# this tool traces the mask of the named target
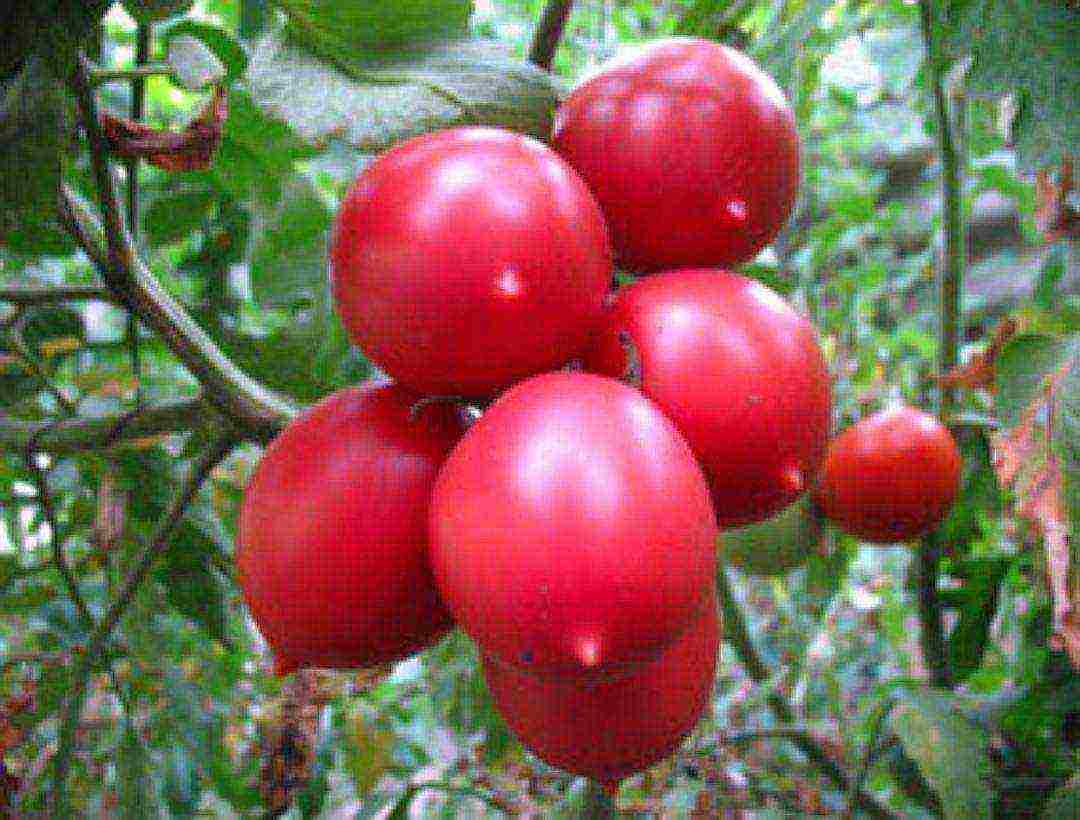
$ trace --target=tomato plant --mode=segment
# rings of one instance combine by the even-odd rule
[[[397,386],[368,384],[328,396],[285,429],[267,450],[246,489],[238,527],[237,567],[240,585],[256,622],[274,651],[279,675],[310,666],[345,668],[374,665],[400,659],[431,643],[450,628],[450,618],[435,592],[427,558],[427,504],[437,470],[462,431],[452,406],[434,403],[413,411],[419,397]]]
[[[534,377],[505,392],[467,433],[439,473],[431,505],[432,563],[438,587],[459,625],[494,659],[535,673],[552,675],[611,674],[655,658],[712,599],[716,530],[705,480],[682,436],[655,405],[631,387],[611,379],[588,374],[557,373]]]
[[[716,606],[710,606],[656,659],[633,672],[613,680],[590,682],[540,679],[518,669],[488,659],[484,663],[484,677],[497,707],[524,744],[549,764],[585,776],[615,788],[621,780],[669,756],[697,723],[708,702],[716,672],[720,626]]]
[[[961,479],[962,459],[956,443],[947,428],[931,415],[912,407],[895,406],[865,418],[843,432],[831,443],[815,491],[815,499],[828,517],[844,530],[867,541],[889,543],[913,539],[940,523],[956,497]]]
[[[794,501],[808,486],[824,454],[830,423],[829,378],[814,328],[775,293],[756,281],[726,271],[704,269],[666,272],[640,280],[622,289],[610,307],[585,362],[590,368],[613,376],[626,371],[629,356],[637,356],[641,389],[672,418],[696,454],[708,478],[719,523],[726,528],[764,519]]]
[[[427,393],[484,396],[529,375],[561,365],[582,349],[611,280],[611,261],[606,227],[596,202],[577,174],[545,146],[527,137],[495,129],[452,129],[415,138],[382,155],[358,177],[339,210],[331,252],[334,295],[345,327],[365,353],[400,382]]]
[[[648,271],[677,267],[726,266],[746,262],[771,241],[790,216],[799,183],[799,141],[793,114],[778,85],[744,54],[717,43],[691,38],[659,40],[612,64],[574,90],[557,114],[552,144],[585,179],[596,194],[611,227],[617,258],[626,268]]]

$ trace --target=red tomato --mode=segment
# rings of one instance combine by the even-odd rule
[[[799,183],[799,141],[793,114],[777,84],[740,51],[699,39],[675,38],[656,41],[627,59],[615,61],[572,93],[556,115],[553,145],[585,179],[601,204],[610,226],[618,260],[628,268],[644,271],[687,266],[728,266],[747,261],[771,241],[785,223],[794,205]]]
[[[540,674],[605,675],[655,658],[713,598],[716,527],[705,480],[684,440],[663,413],[639,392],[621,382],[589,374],[555,372],[530,379],[505,392],[467,433],[441,470],[432,499],[432,563],[438,588],[461,627],[492,657]]]
[[[548,763],[572,773],[587,776],[609,787],[671,755],[697,723],[709,702],[715,674],[719,642],[719,620],[715,606],[710,606],[662,656],[631,674],[611,680],[585,682],[541,679],[485,658],[484,676],[497,708],[523,744]]]
[[[830,381],[813,326],[770,289],[753,280],[720,270],[679,270],[642,279],[622,289],[610,306],[592,350],[584,357],[587,369],[614,376],[626,371],[628,356],[622,339],[629,338],[640,357],[640,387],[674,421],[697,456],[709,480],[718,520],[722,527],[738,526],[765,519],[794,501],[802,493],[819,466],[827,444],[830,420]]]
[[[608,234],[599,207],[580,177],[547,147],[528,137],[490,128],[460,128],[419,136],[389,151],[360,174],[340,208],[331,249],[332,282],[338,310],[352,338],[372,360],[401,383],[427,394],[487,396],[525,377],[560,366],[580,352],[611,283],[612,265]]]
[[[895,406],[863,419],[836,437],[830,445],[815,493],[815,499],[827,517],[848,533],[868,542],[892,543],[910,540],[931,530],[944,519],[959,490],[962,472],[962,459],[956,443],[948,429],[933,416],[911,407]]]
[[[307,666],[339,668],[367,666],[400,659],[429,644],[449,629],[451,620],[435,591],[427,558],[427,512],[437,470],[463,431],[455,412],[449,405],[427,405],[414,419],[409,415],[418,397],[396,386],[369,384],[330,395],[290,424],[267,449],[246,490],[239,520],[237,562],[240,585],[257,624],[274,651],[280,675]]]

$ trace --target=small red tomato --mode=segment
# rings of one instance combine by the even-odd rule
[[[465,435],[440,472],[433,495],[431,515],[432,563],[438,589],[458,622],[489,656],[538,674],[604,676],[653,659],[713,600],[716,526],[705,480],[681,434],[656,406],[635,389],[615,380],[582,373],[552,373],[532,378],[506,391]]]
[[[552,145],[583,176],[599,200],[611,228],[617,259],[629,269],[648,271],[678,267],[734,265],[749,260],[775,237],[793,208],[800,181],[799,140],[792,111],[776,83],[742,53],[717,43],[697,39],[675,38],[656,41],[627,59],[617,60],[575,90],[557,112]]]
[[[669,756],[697,724],[709,701],[715,674],[719,642],[719,620],[715,606],[711,606],[659,658],[632,673],[612,680],[590,681],[543,680],[486,658],[484,662],[484,675],[497,709],[523,744],[549,764],[595,780],[608,787],[615,787],[621,780]]]
[[[431,491],[438,469],[464,430],[452,406],[432,403],[413,414],[417,396],[397,386],[368,384],[327,397],[291,423],[267,449],[246,489],[240,515],[236,558],[240,585],[258,627],[274,651],[280,675],[301,667],[347,668],[374,665],[403,658],[435,640],[451,627],[451,619],[435,592],[427,557],[427,517]]]
[[[640,358],[640,388],[674,421],[697,456],[708,478],[720,526],[739,526],[766,519],[794,501],[805,490],[819,466],[827,445],[831,413],[829,377],[813,326],[770,289],[755,281],[726,271],[690,269],[663,273],[639,280],[621,290],[608,309],[592,349],[585,356],[586,369],[614,376],[627,371],[627,340]]]
[[[911,407],[896,406],[863,419],[835,438],[829,447],[815,492],[815,500],[828,518],[847,533],[869,542],[892,543],[910,540],[929,531],[944,519],[958,492],[962,473],[962,458],[950,431],[933,416]]]
[[[373,361],[402,384],[430,395],[488,396],[527,376],[560,366],[579,353],[599,313],[613,274],[609,238],[600,208],[580,177],[550,149],[532,138],[496,129],[471,127],[447,130],[414,138],[384,154],[359,175],[340,208],[331,247],[332,283],[338,310],[351,337]]]

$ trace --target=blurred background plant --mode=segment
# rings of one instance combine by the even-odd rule
[[[818,324],[834,376],[837,430],[895,398],[942,411],[965,450],[963,497],[944,526],[916,549],[867,547],[800,512],[738,544],[774,544],[774,568],[734,557],[720,579],[728,635],[711,711],[674,759],[624,783],[614,807],[641,816],[844,814],[967,817],[1075,816],[1080,725],[1080,560],[1070,522],[1078,520],[1078,208],[1070,150],[1080,143],[1080,12],[1065,0],[867,3],[860,0],[475,0],[339,3],[322,0],[208,0],[135,6],[139,24],[117,4],[16,2],[15,23],[4,23],[0,86],[0,688],[0,806],[15,817],[56,811],[60,792],[70,813],[91,816],[567,816],[604,810],[593,790],[526,755],[491,708],[470,643],[458,634],[394,669],[276,677],[234,587],[231,556],[238,500],[263,443],[297,407],[372,372],[330,310],[324,256],[331,217],[347,185],[374,153],[413,133],[475,120],[545,135],[559,94],[611,56],[655,36],[692,33],[744,48],[787,90],[803,135],[805,180],[792,224],[745,272],[786,294]],[[107,139],[119,155],[131,131],[158,146],[123,160],[119,187],[101,162]],[[76,129],[96,104],[113,126]],[[227,106],[209,89],[227,87]]]

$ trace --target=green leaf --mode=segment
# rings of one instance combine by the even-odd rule
[[[380,62],[335,59],[332,67],[301,51],[267,38],[254,51],[247,81],[253,97],[269,115],[288,123],[311,143],[338,138],[362,152],[377,153],[411,136],[461,124],[498,126],[543,138],[548,138],[559,91],[548,73],[512,57],[497,43],[478,39],[454,41],[423,52],[408,52]]]
[[[990,639],[990,628],[996,614],[1001,585],[1012,563],[1009,558],[982,558],[965,560],[954,568],[953,574],[965,580],[962,589],[963,604],[960,610],[960,620],[949,635],[947,646],[950,667],[961,681],[979,668]]]
[[[116,758],[117,776],[119,783],[119,810],[122,818],[143,818],[155,815],[155,802],[151,773],[147,754],[141,738],[131,720],[126,719]]]
[[[322,55],[329,54],[346,59],[355,55],[366,55],[373,51],[397,50],[405,46],[459,37],[465,34],[473,5],[472,0],[356,0],[347,3],[337,0],[272,0],[289,15],[289,37],[311,49],[314,54]]]
[[[250,263],[251,286],[256,300],[262,307],[289,307],[301,302],[311,303],[327,292],[327,242],[332,216],[331,210],[313,185],[305,177],[295,176],[283,185],[282,195],[275,208],[260,219],[253,230],[256,238]]]
[[[945,520],[936,532],[935,537],[943,544],[949,544],[952,551],[959,554],[966,554],[977,540],[984,536],[983,523],[986,517],[994,518],[1002,510],[1002,493],[993,469],[991,450],[986,428],[977,424],[958,424],[952,428],[963,457],[962,483],[959,495]]]
[[[922,775],[939,796],[946,820],[970,820],[990,817],[993,797],[989,782],[992,772],[987,750],[988,738],[982,729],[963,715],[950,692],[925,688],[907,689],[891,714],[891,725],[901,742],[906,753],[917,765]]]
[[[352,348],[340,320],[327,304],[322,304],[304,316],[299,316],[293,324],[263,337],[231,334],[221,340],[226,352],[247,372],[273,389],[284,393],[301,402],[312,402],[332,391],[361,380],[370,373],[370,365],[356,349]]]
[[[1014,136],[1019,158],[1029,167],[1059,163],[1080,144],[1080,64],[1076,44],[1080,39],[1080,9],[1059,0],[973,0],[963,5],[952,48],[960,53],[969,53],[972,59],[967,82],[972,91],[988,93],[1014,92],[1018,96],[1019,110]]]
[[[0,246],[10,244],[25,252],[33,252],[39,244],[47,251],[50,247],[50,235],[61,230],[55,218],[63,156],[70,129],[70,101],[62,85],[49,74],[41,60],[32,57],[15,80],[0,90]]]
[[[720,554],[724,561],[754,575],[765,576],[781,575],[805,563],[809,554],[818,549],[824,532],[824,523],[807,494],[799,500],[768,520],[747,526],[725,531],[720,538]]]
[[[1023,412],[1031,403],[1046,376],[1062,365],[1076,343],[1044,335],[1026,334],[1012,338],[1003,349],[997,361],[995,412],[1003,427],[1011,428],[1019,422]]]
[[[244,46],[227,30],[210,24],[189,19],[184,19],[165,28],[160,34],[162,46],[166,53],[170,53],[170,47],[174,40],[184,37],[190,37],[202,43],[224,67],[225,75],[220,81],[233,82],[241,78],[247,69],[248,59]]]
[[[143,222],[143,228],[147,239],[154,245],[174,242],[185,238],[204,224],[216,199],[214,193],[206,187],[191,185],[155,197],[146,210]]]
[[[282,180],[293,173],[297,161],[315,155],[315,149],[304,143],[289,126],[264,114],[246,91],[234,88],[229,96],[229,115],[223,130],[222,141],[211,169],[213,177],[222,188],[239,199],[246,200],[253,194],[266,201],[273,201],[279,196]]]
[[[1045,806],[1042,816],[1047,820],[1062,820],[1062,818],[1075,818],[1080,817],[1080,775],[1073,777],[1067,784],[1056,790]]]
[[[211,555],[218,550],[212,540],[202,533],[189,521],[185,520],[172,540],[164,560],[155,572],[156,577],[166,590],[168,600],[177,610],[200,626],[210,637],[223,643],[228,642],[228,586],[212,566]]]

